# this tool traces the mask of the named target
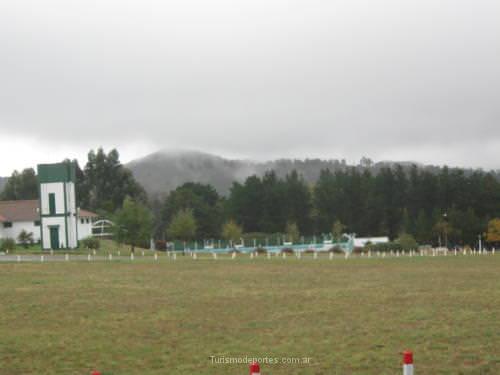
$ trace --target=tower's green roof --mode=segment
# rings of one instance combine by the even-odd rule
[[[40,183],[65,182],[76,182],[76,164],[73,162],[62,162],[64,163],[48,164],[42,164],[38,165],[38,178]]]

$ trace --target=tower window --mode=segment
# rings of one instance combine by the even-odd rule
[[[56,213],[56,207],[55,194],[53,193],[49,193],[49,212],[51,215],[55,215]]]

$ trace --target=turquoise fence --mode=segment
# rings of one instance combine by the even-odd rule
[[[338,242],[328,239],[318,242],[316,238],[311,238],[311,242],[304,239],[299,243],[294,243],[281,240],[248,240],[237,243],[230,243],[229,241],[221,240],[189,241],[191,242],[176,241],[170,243],[169,250],[180,251],[209,252],[221,253],[230,252],[236,250],[243,253],[248,253],[253,252],[257,249],[264,249],[268,252],[275,253],[280,252],[284,249],[290,249],[295,252],[301,252],[309,250],[318,251],[328,251],[334,248],[350,253],[354,248],[354,236],[347,236],[344,241]]]

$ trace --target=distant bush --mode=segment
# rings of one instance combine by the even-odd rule
[[[156,250],[158,250],[165,251],[167,248],[167,242],[164,240],[156,240],[155,245]]]
[[[94,237],[88,237],[80,241],[81,247],[88,249],[98,250],[100,247],[100,240]]]
[[[414,237],[410,234],[401,234],[399,238],[396,241],[400,246],[403,250],[412,250],[417,248],[418,244]]]
[[[294,254],[294,253],[293,249],[289,248],[284,248],[281,250],[281,254]]]
[[[388,242],[386,243],[379,243],[367,245],[365,248],[367,251],[369,250],[373,252],[378,252],[376,251],[383,252],[387,252],[401,250],[402,248],[400,244],[396,242]]]
[[[335,246],[331,248],[330,247],[329,252],[337,254],[343,254],[344,252],[339,246]]]
[[[365,252],[364,248],[360,247],[355,247],[352,252],[354,254],[361,254]]]
[[[0,240],[0,251],[5,252],[9,251],[10,252],[14,251],[16,246],[16,243],[14,239],[10,238],[5,238]]]
[[[263,248],[258,248],[254,251],[258,254],[267,254],[267,250]]]
[[[20,244],[26,249],[27,248],[34,243],[33,234],[32,232],[27,232],[27,231],[23,229],[19,234],[17,239]]]

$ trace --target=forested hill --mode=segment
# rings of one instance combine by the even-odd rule
[[[295,169],[301,175],[307,183],[313,184],[318,180],[321,170],[328,169],[333,172],[346,169],[353,166],[347,164],[344,160],[333,160],[311,159],[300,160],[296,159],[282,159],[265,162],[257,162],[245,160],[232,160],[201,152],[185,151],[159,151],[143,158],[132,161],[127,166],[133,173],[137,180],[151,196],[166,193],[187,182],[197,182],[214,186],[219,193],[227,196],[233,182],[242,182],[251,175],[263,176],[266,171],[274,170],[278,177],[284,177]],[[408,162],[380,162],[374,163],[369,159],[364,158],[354,167],[359,170],[369,170],[376,175],[381,168],[398,164],[408,170],[414,163]],[[440,167],[418,165],[419,169],[424,169],[435,173],[439,173]],[[472,174],[475,170],[463,170],[466,176]],[[496,177],[500,179],[500,173],[495,173]]]

